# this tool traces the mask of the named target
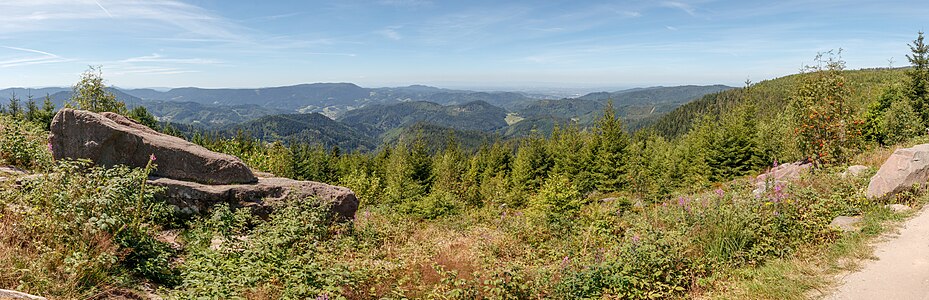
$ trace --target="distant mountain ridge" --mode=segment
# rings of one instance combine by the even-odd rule
[[[349,83],[314,83],[289,86],[251,89],[208,89],[189,87],[166,90],[109,88],[116,97],[131,107],[144,106],[160,121],[226,135],[245,132],[257,138],[282,141],[297,140],[312,141],[329,147],[338,146],[344,149],[370,150],[384,143],[396,142],[401,136],[409,136],[420,130],[430,134],[448,133],[463,139],[463,144],[474,143],[478,139],[521,137],[535,132],[547,135],[557,125],[576,124],[582,127],[590,126],[600,115],[607,102],[612,101],[617,115],[623,119],[628,129],[635,130],[686,103],[704,96],[733,88],[721,85],[636,88],[612,92],[594,92],[575,98],[552,99],[520,92],[482,92],[448,89],[419,85],[385,88],[365,88]],[[31,94],[36,99],[48,93],[59,108],[71,97],[71,88],[18,89],[0,89],[0,96],[15,93],[20,100]],[[434,142],[445,137],[427,137]]]

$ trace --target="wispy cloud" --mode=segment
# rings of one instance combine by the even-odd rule
[[[662,3],[662,6],[678,9],[683,11],[688,14],[692,16],[696,16],[696,9],[692,6],[686,3],[675,1],[667,1]]]
[[[21,55],[14,56],[11,58],[0,60],[0,68],[5,68],[31,65],[55,63],[70,61],[70,60],[63,58],[58,55],[44,51],[32,49],[8,46],[0,46],[3,48],[16,51],[20,53],[24,52],[30,55],[25,57]]]
[[[667,25],[669,26],[665,26],[666,29],[673,31],[678,31],[678,28],[673,26]]]
[[[381,0],[377,2],[382,5],[395,6],[415,7],[422,6],[428,6],[433,5],[433,2],[428,0]]]
[[[119,61],[119,62],[124,63],[162,63],[185,64],[217,64],[221,63],[220,61],[211,59],[193,58],[166,58],[159,54],[156,53],[151,55],[135,57],[130,58]]]
[[[112,0],[108,1],[100,0],[5,0],[0,3],[0,11],[4,11],[4,20],[0,24],[0,34],[90,29],[101,24],[99,23],[73,21],[105,19],[115,20],[118,24],[108,23],[107,30],[133,32],[142,28],[148,29],[157,28],[174,28],[173,33],[174,37],[224,39],[239,40],[248,29],[214,14],[200,7],[172,0],[134,1]]]
[[[376,33],[386,38],[393,40],[402,40],[402,35],[395,29],[400,29],[396,27],[391,27],[393,28],[387,28],[382,30],[376,31]]]

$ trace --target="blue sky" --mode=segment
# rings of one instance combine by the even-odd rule
[[[588,88],[721,83],[738,86],[748,78],[755,82],[797,72],[819,52],[841,48],[849,68],[906,66],[907,43],[929,24],[929,5],[922,1],[517,1],[347,0],[325,1],[219,1],[2,0],[0,8],[0,87],[68,86],[76,82],[88,65],[101,65],[109,84],[124,87],[262,87],[314,82],[351,82],[368,87],[426,84],[435,86],[510,89],[551,87]]]

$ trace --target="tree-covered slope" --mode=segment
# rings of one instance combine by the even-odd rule
[[[759,122],[774,122],[774,118],[788,107],[791,91],[795,90],[800,73],[774,79],[766,80],[752,85],[748,92],[743,88],[722,91],[706,95],[695,101],[685,104],[656,120],[647,126],[667,137],[676,137],[684,134],[692,127],[695,122],[705,115],[715,119],[748,100],[753,103],[757,110]],[[884,67],[875,69],[849,70],[841,72],[848,82],[850,93],[849,103],[852,109],[859,113],[866,109],[869,103],[878,97],[885,87],[905,80],[904,68],[889,69]]]
[[[392,105],[373,105],[347,112],[337,120],[355,128],[361,127],[372,128],[379,134],[397,128],[406,127],[418,123],[426,123],[463,130],[490,131],[506,126],[506,111],[481,100],[460,105],[444,106],[430,102],[408,102]]]
[[[284,114],[267,116],[251,121],[236,125],[225,127],[222,131],[223,135],[231,136],[240,132],[247,134],[265,141],[280,141],[322,145],[328,147],[337,146],[343,149],[372,150],[379,144],[372,137],[363,135],[352,128],[318,113],[308,114]]]

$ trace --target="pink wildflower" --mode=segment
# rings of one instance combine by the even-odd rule
[[[153,154],[154,153],[150,154],[150,161],[155,161],[157,159],[155,155]]]

